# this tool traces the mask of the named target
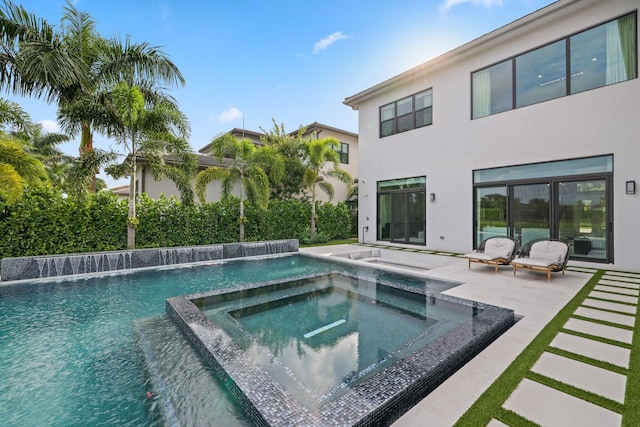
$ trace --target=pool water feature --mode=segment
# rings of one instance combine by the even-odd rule
[[[46,425],[57,426],[112,426],[166,425],[169,419],[144,351],[139,331],[147,331],[150,353],[155,356],[159,371],[171,373],[164,381],[170,389],[168,395],[180,425],[191,420],[207,420],[209,425],[250,425],[253,421],[232,395],[223,381],[212,375],[213,380],[206,384],[199,383],[203,374],[211,374],[211,369],[189,345],[177,345],[178,340],[188,344],[173,323],[165,318],[165,299],[181,295],[244,286],[258,282],[268,282],[334,272],[356,273],[369,279],[403,283],[407,286],[417,288],[431,287],[437,293],[456,284],[391,274],[371,268],[355,267],[295,254],[247,260],[216,261],[206,265],[174,267],[136,272],[37,280],[17,283],[4,282],[0,287],[0,419],[3,425],[20,426]],[[183,366],[189,363],[190,369],[175,370],[172,366]],[[155,393],[154,399],[145,398],[146,391]]]
[[[235,388],[233,392],[251,416],[253,423],[263,425],[347,425],[388,424],[431,390],[513,324],[513,311],[439,295],[426,289],[382,280],[371,280],[352,273],[330,273],[289,281],[263,283],[232,289],[177,297],[167,300],[167,310],[212,367]]]

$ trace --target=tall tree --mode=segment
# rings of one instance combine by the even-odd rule
[[[260,128],[264,135],[260,138],[264,144],[271,147],[282,156],[286,172],[279,180],[275,181],[271,178],[271,194],[273,198],[283,200],[301,196],[304,189],[304,181],[303,179],[306,168],[303,162],[304,156],[304,140],[303,136],[306,131],[306,127],[301,126],[295,135],[286,132],[283,124],[278,125],[274,118],[272,120],[274,128],[268,131]]]
[[[193,200],[193,191],[190,185],[196,171],[196,157],[185,139],[190,131],[189,125],[185,116],[169,98],[163,98],[160,90],[156,91],[154,102],[147,102],[140,87],[121,81],[114,89],[110,96],[112,111],[119,122],[118,126],[111,128],[110,132],[125,149],[126,158],[124,163],[117,167],[110,167],[107,171],[117,177],[130,176],[129,195],[129,205],[127,241],[130,249],[135,248],[135,232],[138,221],[136,214],[136,188],[137,160],[140,155],[148,159],[156,179],[166,175],[177,183],[184,202],[189,203]],[[176,160],[175,165],[166,165],[164,155],[169,155]],[[162,98],[163,102],[158,102]]]
[[[27,11],[23,6],[14,4],[11,0],[3,0],[0,10],[0,48],[2,53],[0,57],[0,88],[16,95],[44,98],[48,102],[53,102],[58,100],[61,94],[61,89],[74,82],[86,83],[84,76],[77,60],[70,55],[63,42],[61,33],[44,20]]]
[[[312,209],[310,231],[310,237],[313,241],[316,231],[316,206],[317,190],[319,189],[328,195],[332,200],[335,192],[333,185],[324,178],[334,178],[350,186],[353,180],[349,173],[340,168],[340,159],[339,154],[335,151],[340,144],[336,138],[330,137],[319,139],[313,139],[306,141],[304,145],[306,170],[304,174],[304,183],[311,195]]]
[[[266,146],[258,147],[249,139],[239,139],[233,135],[226,133],[213,139],[211,143],[211,154],[227,164],[225,167],[214,166],[200,172],[196,178],[196,192],[201,202],[206,203],[206,186],[214,180],[221,180],[223,198],[231,195],[236,183],[240,181],[240,193],[239,241],[244,242],[244,227],[246,220],[244,213],[244,206],[245,198],[266,209],[269,199],[269,178],[265,170],[269,170],[273,180],[277,180],[284,174],[284,164],[281,157],[272,147]]]
[[[28,185],[38,187],[48,185],[48,179],[43,165],[39,160],[25,151],[23,144],[18,140],[8,138],[4,135],[0,135],[0,199],[4,199],[8,204],[14,203],[21,198],[24,188]]]
[[[140,87],[147,97],[146,88],[152,88],[158,84],[169,86],[184,85],[184,79],[177,67],[160,49],[147,43],[133,44],[128,37],[123,43],[117,39],[105,39],[97,32],[95,22],[89,14],[80,11],[68,0],[59,27],[54,27],[9,0],[4,0],[0,13],[0,89],[6,89],[15,94],[35,96],[58,104],[58,119],[64,131],[70,135],[80,134],[80,155],[91,152],[93,148],[93,130],[104,133],[117,124],[107,104],[110,93],[117,82],[124,81]],[[83,163],[88,164],[102,156],[94,156]],[[95,190],[95,170],[90,187]]]
[[[95,28],[95,22],[89,14],[79,11],[72,3],[68,2],[61,23],[63,34],[63,42],[82,71],[83,79],[61,88],[59,101],[58,120],[65,131],[71,134],[80,133],[81,137],[79,149],[81,155],[93,151],[93,134],[94,130],[107,134],[117,124],[117,120],[113,115],[109,105],[109,94],[118,82],[125,81],[131,86],[137,86],[148,100],[154,97],[154,88],[157,84],[168,85],[184,85],[184,78],[175,64],[158,48],[145,43],[133,44],[128,36],[123,42],[115,38],[105,39],[98,34]],[[95,190],[95,184],[91,184],[92,190]]]

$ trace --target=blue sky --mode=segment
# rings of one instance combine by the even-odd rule
[[[105,37],[130,35],[133,42],[145,42],[161,47],[177,65],[185,77],[186,85],[171,91],[189,120],[192,128],[190,143],[194,150],[200,149],[219,133],[242,127],[255,131],[272,128],[272,117],[290,132],[315,121],[358,133],[357,112],[342,104],[344,99],[543,7],[554,2],[547,0],[214,0],[153,1],[148,0],[75,0],[76,8],[92,15],[99,31]],[[31,116],[35,122],[43,122],[47,129],[55,130],[56,107],[38,100],[18,98],[5,93],[0,96],[17,101]],[[64,0],[25,0],[18,3],[53,24],[58,24],[63,12]],[[98,147],[120,149],[114,142],[96,134],[95,143]],[[62,147],[65,152],[76,155],[79,140],[78,136]],[[110,185],[121,184],[105,176]]]

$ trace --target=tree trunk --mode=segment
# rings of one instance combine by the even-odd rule
[[[243,201],[241,197],[240,211],[239,230],[239,242],[244,242],[244,219],[245,221],[244,214],[244,199]]]
[[[312,192],[312,207],[311,218],[310,235],[310,239],[312,243],[314,239],[316,232],[316,204],[315,200],[316,198],[315,191],[315,186]]]
[[[132,173],[131,172],[129,191],[128,210],[127,241],[127,245],[128,249],[135,249],[135,236],[137,223],[136,218],[136,208],[135,204],[136,190],[136,160],[134,154],[133,158]]]
[[[80,155],[87,153],[93,152],[93,135],[89,123],[83,123],[81,133],[81,140],[79,150]],[[95,171],[92,177],[90,185],[90,191],[95,194],[96,191],[96,176],[99,171]]]

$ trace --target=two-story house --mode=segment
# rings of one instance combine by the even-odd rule
[[[315,122],[305,127],[306,131],[303,137],[310,137],[314,135],[318,138],[333,137],[341,141],[337,151],[339,152],[341,161],[340,167],[350,173],[353,178],[358,178],[358,134]],[[136,186],[138,193],[145,193],[152,198],[158,198],[161,194],[179,197],[179,193],[174,183],[166,177],[158,181],[154,179],[147,159],[139,156],[138,161],[137,184]],[[210,143],[198,150],[198,170],[203,170],[211,166],[224,166],[225,162],[211,156]],[[228,132],[239,138],[247,138],[257,145],[262,145],[261,137],[265,134],[244,129],[235,128]],[[341,182],[331,179],[330,180],[334,186],[335,192],[332,202],[341,202],[347,199],[348,188]],[[221,196],[221,187],[219,181],[213,181],[207,187],[207,201],[219,200]],[[128,197],[128,185],[111,189],[122,197]],[[318,201],[329,201],[328,197],[319,191]],[[233,194],[239,197],[240,192],[239,183],[234,189]],[[170,163],[174,160],[167,155],[165,161]]]
[[[360,241],[421,246],[436,250],[467,252],[492,235],[509,235],[521,243],[537,238],[550,237],[569,242],[572,259],[615,264],[618,268],[638,268],[637,249],[640,236],[640,119],[640,83],[638,72],[637,0],[561,0],[346,99],[344,103],[359,111],[360,178],[359,191]]]

